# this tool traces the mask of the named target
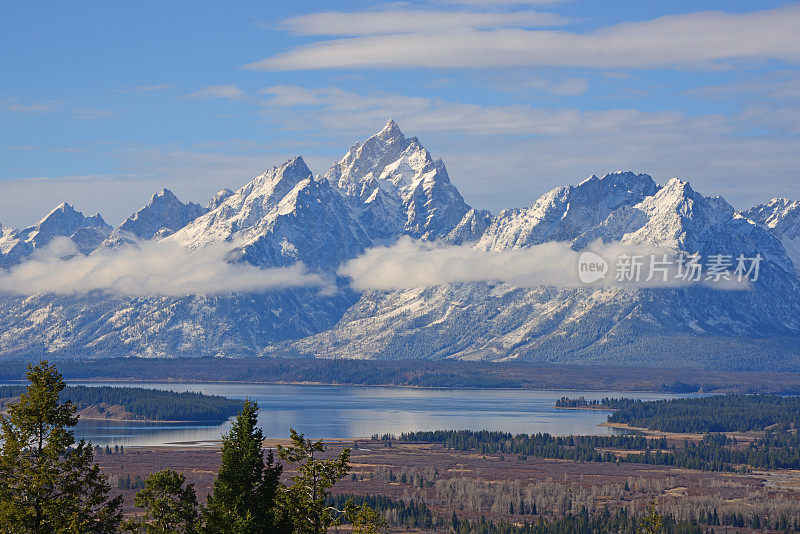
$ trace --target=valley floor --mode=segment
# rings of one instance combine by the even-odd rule
[[[390,447],[380,440],[329,441],[329,452],[334,453],[346,446],[353,447],[351,474],[335,487],[335,494],[380,495],[403,501],[424,502],[432,513],[449,521],[454,512],[461,519],[503,520],[520,524],[537,520],[539,513],[549,517],[579,513],[584,506],[589,512],[599,512],[607,505],[611,511],[622,508],[640,512],[655,498],[661,512],[674,514],[675,518],[702,519],[713,514],[723,523],[727,514],[755,514],[793,518],[800,516],[800,472],[791,470],[757,471],[746,474],[718,473],[644,464],[579,462],[483,454],[445,449],[440,444],[392,442]],[[113,491],[124,494],[127,514],[135,513],[132,503],[137,490],[135,482],[160,469],[169,468],[182,471],[196,487],[200,501],[204,501],[214,479],[220,460],[218,443],[182,444],[167,448],[126,448],[124,454],[101,454],[95,457],[103,472],[110,476]],[[414,531],[396,526],[392,532]],[[744,528],[733,528],[729,532],[749,532]]]

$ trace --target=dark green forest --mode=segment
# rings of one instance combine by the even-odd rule
[[[498,431],[440,430],[403,433],[399,441],[441,443],[444,447],[456,450],[475,451],[485,454],[510,454],[524,460],[528,457],[558,459],[585,462],[642,463],[656,465],[664,465],[709,471],[741,472],[751,468],[800,468],[800,437],[788,431],[770,430],[762,437],[748,444],[740,444],[723,434],[706,434],[699,443],[687,441],[681,447],[669,446],[666,438],[648,438],[639,435],[607,436],[553,436],[549,434],[514,434]],[[638,452],[619,455],[607,449]]]
[[[760,431],[775,425],[787,428],[797,428],[800,421],[800,397],[771,395],[715,395],[703,397],[647,401],[624,398],[611,398],[603,399],[600,404],[616,411],[608,417],[608,422],[625,423],[637,427],[670,432],[686,432],[691,433]]]
[[[235,359],[202,357],[194,358],[120,358],[107,359],[60,360],[57,365],[67,380],[183,381],[192,382],[258,382],[271,383],[316,382],[328,384],[387,385],[418,387],[475,388],[503,388],[638,391],[704,392],[717,391],[748,393],[800,393],[800,373],[779,373],[727,372],[723,371],[596,366],[544,365],[526,362],[482,362],[409,360],[403,361],[346,359],[250,358]],[[23,378],[28,366],[25,361],[6,361],[0,369],[0,380],[18,380]],[[691,384],[684,382],[688,372],[694,378]]]
[[[139,388],[103,386],[68,386],[59,394],[62,401],[71,400],[79,409],[98,404],[118,405],[123,406],[125,410],[143,419],[166,421],[188,421],[223,422],[236,413],[241,407],[243,401],[214,395],[206,395],[194,392],[178,392]],[[0,386],[0,398],[18,397],[28,386]]]

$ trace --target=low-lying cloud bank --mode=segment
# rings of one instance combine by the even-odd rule
[[[136,245],[99,250],[88,256],[79,254],[73,242],[67,238],[56,238],[46,247],[38,251],[28,260],[8,270],[0,270],[0,292],[24,295],[44,293],[59,294],[85,293],[96,290],[127,296],[184,296],[194,294],[253,293],[297,287],[326,287],[327,283],[318,275],[309,273],[301,263],[287,267],[262,269],[246,263],[229,261],[232,246],[214,245],[191,251],[177,244],[166,242],[143,242]]]
[[[686,276],[689,268],[679,264],[673,252],[656,248],[594,243],[585,251],[574,251],[567,242],[551,242],[522,249],[488,252],[467,245],[457,246],[413,240],[405,236],[392,245],[370,248],[362,255],[343,264],[337,274],[350,278],[350,286],[357,291],[405,289],[458,282],[503,282],[518,287],[581,287],[586,285],[629,288],[670,288],[700,285],[717,289],[749,289],[753,278],[738,279],[734,272],[735,260],[716,281],[709,278],[709,271],[705,270],[696,277]],[[331,281],[318,274],[308,272],[302,263],[280,268],[261,268],[236,260],[234,244],[214,244],[195,251],[168,241],[137,243],[133,245],[99,249],[89,256],[82,256],[69,238],[57,238],[24,262],[7,270],[0,269],[0,292],[22,295],[43,294],[74,294],[98,291],[127,296],[183,296],[197,294],[255,293],[299,287],[315,287],[325,294],[336,290]]]
[[[567,242],[550,242],[522,249],[489,252],[466,246],[446,246],[403,238],[391,246],[368,249],[362,256],[344,263],[337,273],[351,279],[351,286],[357,290],[391,290],[460,282],[504,282],[517,287],[555,286],[560,287],[581,287],[589,284],[629,288],[670,288],[701,285],[718,289],[747,289],[751,287],[747,279],[739,280],[731,273],[736,261],[726,275],[717,280],[707,280],[708,272],[702,272],[697,280],[690,276],[682,276],[687,270],[675,261],[674,252],[656,248],[595,243],[586,251],[574,251]]]

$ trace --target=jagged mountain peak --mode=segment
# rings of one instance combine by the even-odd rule
[[[747,217],[757,223],[772,229],[776,229],[782,233],[794,226],[800,227],[800,201],[793,200],[782,197],[777,197],[743,212],[742,215]]]
[[[685,181],[678,178],[672,178],[653,195],[642,202],[641,207],[652,212],[673,213],[686,221],[698,218],[705,222],[709,222],[713,220],[728,220],[732,218],[735,212],[734,208],[721,196],[705,196],[693,189],[689,181]]]
[[[656,193],[659,188],[649,175],[626,171],[609,173],[600,178],[594,175],[576,185],[558,187],[542,195],[530,208],[506,210],[500,213],[478,241],[477,247],[488,250],[500,250],[525,247],[552,240],[570,241],[601,224],[611,213],[622,207],[631,206]]]
[[[388,238],[403,234],[430,239],[445,236],[458,224],[469,209],[455,186],[451,184],[446,168],[441,159],[436,161],[416,137],[407,138],[391,118],[382,130],[366,139],[363,143],[355,143],[342,158],[325,173],[324,178],[329,184],[347,199],[366,232],[376,238]]]
[[[171,190],[165,187],[158,192],[153,194],[150,201],[152,203],[156,202],[163,199],[169,201],[177,200],[177,198]]]
[[[213,195],[206,206],[206,210],[210,211],[218,207],[234,194],[232,190],[228,188],[224,188]]]
[[[63,202],[46,215],[32,227],[25,229],[39,232],[46,231],[65,231],[69,229],[73,231],[78,228],[84,226],[95,227],[108,226],[99,213],[86,217],[67,202]]]
[[[153,222],[145,234],[156,240],[167,235],[174,215],[194,206],[203,213],[165,239],[193,250],[214,243],[233,248],[227,258],[266,267],[299,263],[331,279],[339,266],[377,245],[391,244],[402,235],[474,246],[492,250],[512,249],[556,240],[570,242],[574,249],[598,239],[622,244],[668,246],[705,254],[758,253],[766,257],[763,281],[750,292],[717,292],[706,289],[625,290],[611,287],[518,287],[496,282],[464,282],[393,291],[368,291],[358,294],[343,286],[335,297],[315,296],[316,290],[277,289],[267,294],[245,293],[221,297],[145,297],[130,299],[105,294],[0,298],[0,328],[8,340],[0,354],[40,354],[43,349],[62,355],[75,351],[100,356],[120,354],[253,355],[268,350],[337,357],[514,358],[558,360],[568,355],[579,358],[595,349],[609,355],[631,340],[643,340],[638,358],[650,358],[652,347],[677,334],[680,342],[699,331],[739,339],[772,332],[782,335],[800,336],[798,273],[786,269],[784,245],[771,235],[792,221],[798,203],[778,198],[739,217],[722,197],[706,197],[678,178],[658,186],[649,175],[626,171],[594,175],[577,184],[553,189],[527,208],[506,210],[496,217],[465,205],[440,159],[434,159],[417,137],[406,137],[392,119],[380,131],[353,146],[322,178],[314,177],[301,157],[293,158],[262,173],[235,191],[225,189],[214,195],[206,208],[180,202],[168,188],[157,193],[131,219]],[[0,232],[0,265],[30,252],[35,241],[20,240],[21,231]],[[67,235],[86,253],[102,229],[82,227]],[[68,220],[75,209],[66,203],[51,213],[53,220]],[[292,345],[274,345],[278,340],[300,340]],[[5,255],[7,243],[15,252]]]
[[[312,173],[301,156],[291,158],[281,165],[273,166],[271,170],[266,171],[247,184],[240,192],[246,190],[248,195],[255,191],[268,197],[281,197],[289,192],[300,182],[312,177]]]
[[[242,259],[254,264],[268,266],[288,265],[300,261],[312,268],[334,269],[342,261],[358,255],[370,243],[352,216],[344,199],[326,180],[316,180],[301,157],[296,157],[270,169],[227,197],[221,204],[185,227],[170,238],[189,248],[200,248],[214,242],[234,243]]]
[[[406,138],[395,122],[390,119],[382,130],[366,139],[363,143],[356,142],[340,160],[334,163],[324,177],[332,185],[348,196],[355,196],[359,194],[363,183],[372,179],[380,179],[383,186],[393,188],[410,186],[414,177],[424,165],[434,163],[429,153],[421,144],[417,138]]]
[[[761,227],[767,229],[780,240],[793,262],[796,269],[800,272],[800,201],[780,197],[772,199],[766,203],[754,207],[740,214]]]
[[[186,203],[181,202],[173,192],[165,187],[158,192],[153,194],[148,204],[138,210],[124,221],[109,238],[105,244],[107,246],[116,246],[124,243],[128,243],[133,239],[144,239],[163,238],[182,228],[187,224],[207,211],[198,204],[190,202]]]
[[[91,253],[111,232],[111,228],[98,213],[87,218],[66,201],[57,206],[35,224],[23,229],[4,232],[0,238],[0,266],[8,266],[16,264],[32,254],[37,249],[45,246],[58,237],[68,237],[76,244],[79,251],[85,254]]]

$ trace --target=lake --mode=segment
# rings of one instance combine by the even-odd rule
[[[556,435],[583,434],[613,434],[614,430],[600,426],[610,412],[600,411],[555,409],[553,405],[562,396],[596,399],[621,396],[650,400],[686,395],[620,392],[453,389],[418,389],[414,388],[270,384],[69,382],[73,384],[141,387],[181,391],[192,391],[257,401],[261,409],[259,421],[266,437],[286,438],[290,426],[312,438],[354,438],[386,433],[398,434],[410,430],[461,429],[484,429],[523,433],[547,432]],[[186,443],[201,444],[218,440],[229,427],[229,422],[219,425],[101,421],[82,420],[76,429],[76,437],[86,439],[97,445],[153,446]]]

